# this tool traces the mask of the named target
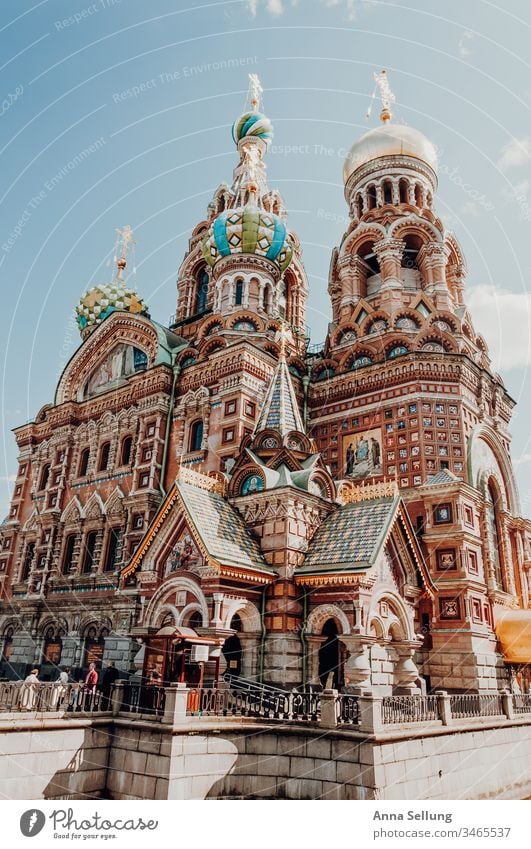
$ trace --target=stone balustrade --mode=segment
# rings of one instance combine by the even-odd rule
[[[245,691],[234,688],[188,688],[186,684],[176,684],[165,688],[117,681],[110,694],[92,692],[80,684],[8,682],[0,683],[0,714],[60,713],[67,718],[82,714],[110,713],[114,716],[127,715],[130,720],[152,720],[175,726],[188,725],[202,719],[223,721],[238,718],[318,725],[323,728],[351,728],[360,732],[374,734],[394,727],[415,724],[436,724],[446,726],[469,720],[510,720],[531,715],[531,694],[512,694],[507,691],[491,694],[450,694],[441,690],[432,695],[399,695],[379,696],[368,690],[359,695],[339,694],[335,689],[321,692],[294,692]]]

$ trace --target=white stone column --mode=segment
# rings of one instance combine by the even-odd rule
[[[375,642],[374,638],[361,635],[340,635],[339,639],[347,648],[348,652],[348,656],[344,666],[344,675],[345,687],[349,693],[359,693],[371,687],[371,667],[369,653],[370,646]]]
[[[412,644],[408,642],[402,643],[393,643],[392,648],[397,652],[398,658],[395,663],[394,672],[394,694],[401,695],[420,694],[420,688],[414,683],[419,676],[419,672],[413,660],[413,655],[419,644]]]

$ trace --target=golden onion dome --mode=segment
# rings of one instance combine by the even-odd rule
[[[437,155],[435,147],[420,131],[405,125],[394,124],[388,121],[364,134],[359,140],[355,142],[346,158],[343,173],[344,183],[346,184],[353,173],[359,168],[372,160],[382,157],[391,156],[406,156],[415,158],[425,163],[436,173],[437,169]]]

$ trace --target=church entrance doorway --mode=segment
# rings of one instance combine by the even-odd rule
[[[323,689],[331,687],[339,690],[343,685],[343,655],[338,637],[338,627],[335,619],[332,618],[327,620],[324,624],[321,632],[324,640],[319,650],[319,668],[318,673],[320,682]]]
[[[242,628],[241,618],[236,614],[231,621],[230,627],[237,632],[226,639],[222,649],[223,655],[227,664],[225,673],[236,677],[240,676],[242,668],[242,645],[238,635]]]

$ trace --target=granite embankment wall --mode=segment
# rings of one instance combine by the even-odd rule
[[[524,721],[467,721],[446,729],[441,725],[399,727],[371,736],[350,730],[326,730],[297,723],[275,723],[248,719],[224,721],[193,718],[182,726],[101,715],[96,718],[7,718],[0,722],[0,796],[12,799],[110,798],[115,799],[181,799],[276,798],[301,799],[391,799],[522,798],[531,795],[531,723]]]

